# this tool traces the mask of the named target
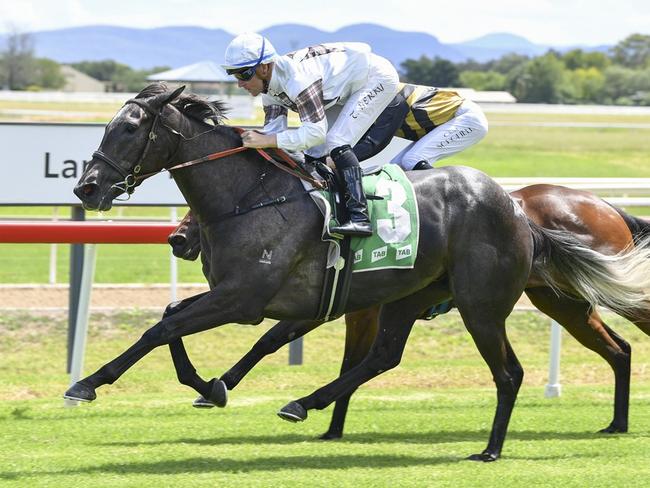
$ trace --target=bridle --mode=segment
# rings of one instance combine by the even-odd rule
[[[124,200],[128,200],[135,189],[138,182],[162,172],[169,172],[205,162],[223,158],[252,148],[241,146],[210,154],[201,158],[181,163],[171,167],[144,174],[139,174],[142,170],[141,164],[146,157],[152,144],[156,142],[158,136],[156,132],[160,124],[170,131],[185,140],[190,140],[214,130],[213,128],[190,138],[186,137],[181,133],[161,122],[163,106],[157,111],[152,108],[150,104],[141,99],[129,99],[123,105],[136,104],[153,117],[153,122],[147,138],[147,142],[131,173],[127,172],[119,162],[109,155],[100,150],[94,152],[92,156],[106,163],[125,179],[112,185],[111,188],[116,188],[124,192],[127,196]],[[308,182],[317,188],[324,188],[322,182],[314,178],[282,151],[275,150],[279,157],[283,160],[284,164],[279,162],[269,155],[264,149],[256,148],[257,152],[265,159],[280,169]],[[240,134],[245,130],[241,128],[234,127]]]
[[[146,157],[152,144],[156,141],[157,137],[156,132],[158,128],[162,114],[162,108],[158,111],[154,110],[149,103],[140,99],[128,99],[124,105],[133,104],[137,105],[153,117],[153,123],[148,135],[147,142],[131,173],[127,172],[120,163],[110,156],[99,149],[93,153],[93,157],[102,160],[122,176],[124,180],[115,184],[110,188],[117,188],[123,191],[127,194],[127,200],[133,192],[139,179],[143,179],[139,174],[142,168],[141,163]]]

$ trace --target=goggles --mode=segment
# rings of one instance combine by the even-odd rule
[[[258,64],[250,67],[246,67],[233,69],[227,69],[226,71],[228,75],[232,75],[238,80],[244,81],[248,81],[252,79],[256,72]]]

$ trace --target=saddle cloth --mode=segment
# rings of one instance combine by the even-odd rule
[[[368,199],[369,212],[374,235],[364,238],[353,237],[351,243],[354,257],[353,272],[364,272],[385,269],[410,269],[414,266],[419,240],[419,216],[416,198],[412,184],[398,165],[385,165],[375,174],[364,176],[363,183],[366,195],[379,197]],[[339,263],[340,249],[338,240],[332,237],[329,232],[332,215],[328,196],[323,191],[312,191],[310,195],[324,216],[322,239],[330,243],[327,267],[331,267]],[[311,185],[303,180],[306,189],[311,189]]]

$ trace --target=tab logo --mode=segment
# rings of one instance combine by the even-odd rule
[[[372,251],[372,255],[371,262],[373,263],[378,261],[387,257],[387,246],[383,246],[383,247],[375,249]]]
[[[354,257],[354,264],[356,264],[362,261],[363,259],[363,249],[360,249],[356,251]]]
[[[396,259],[399,260],[409,258],[412,254],[412,247],[409,243],[409,245],[399,248],[396,249]]]

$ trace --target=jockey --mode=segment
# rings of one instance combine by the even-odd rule
[[[400,83],[400,91],[389,105],[353,149],[359,161],[363,161],[377,154],[387,146],[395,135],[413,141],[391,160],[391,164],[398,164],[405,170],[419,170],[432,169],[431,163],[458,153],[477,143],[487,134],[488,126],[487,119],[478,104],[463,98],[455,91]],[[449,300],[428,309],[420,318],[428,320],[450,311],[453,306],[453,301]]]
[[[394,135],[413,141],[393,158],[391,162],[399,165],[405,170],[432,169],[432,163],[460,152],[480,141],[488,132],[488,122],[480,107],[475,103],[460,96],[457,91],[400,83],[400,92],[353,149],[359,161],[365,160],[375,155],[388,145]]]
[[[255,148],[278,147],[290,152],[301,151],[314,159],[330,156],[344,185],[349,221],[330,230],[344,235],[367,236],[372,234],[358,159],[352,149],[398,93],[398,74],[389,61],[372,53],[368,45],[361,43],[335,43],[312,46],[279,57],[269,41],[259,34],[247,33],[234,38],[226,49],[223,68],[238,79],[238,85],[254,96],[261,94],[265,117],[263,132],[249,131],[242,134],[243,146]],[[287,115],[289,109],[299,114],[301,126],[296,129],[288,130]]]

